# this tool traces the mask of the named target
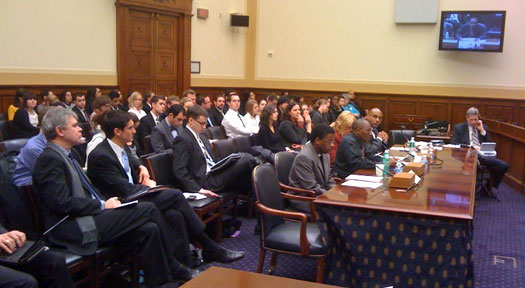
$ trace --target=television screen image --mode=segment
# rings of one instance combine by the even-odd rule
[[[503,41],[506,11],[442,11],[441,16],[441,20],[439,46],[439,50],[469,51],[488,52],[503,52]]]

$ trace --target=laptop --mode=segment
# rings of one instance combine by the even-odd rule
[[[20,265],[25,264],[31,261],[35,257],[43,251],[49,250],[45,245],[45,239],[48,234],[56,227],[64,221],[70,216],[67,215],[43,233],[37,241],[32,241],[28,240],[22,247],[16,249],[12,254],[8,254],[4,251],[0,252],[0,263],[14,265]]]
[[[496,143],[492,142],[483,142],[485,143],[481,143],[480,150],[477,152],[481,155],[487,157],[495,157],[497,154],[496,150],[495,152]]]

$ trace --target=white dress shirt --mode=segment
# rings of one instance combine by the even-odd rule
[[[229,109],[226,114],[225,114],[221,124],[225,129],[227,136],[232,138],[245,136],[249,136],[253,134],[258,132],[258,126],[256,131],[252,128],[247,126],[242,116],[236,111]]]
[[[254,134],[258,133],[259,129],[260,118],[259,115],[255,115],[255,117],[253,117],[250,113],[246,113],[246,115],[244,115],[244,122],[246,126],[252,129],[253,133]]]
[[[133,107],[128,110],[129,113],[132,113],[136,115],[139,119],[139,120],[147,115],[145,111],[143,110],[139,110]]]

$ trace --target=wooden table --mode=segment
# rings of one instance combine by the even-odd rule
[[[417,188],[406,192],[393,188],[388,188],[386,183],[377,189],[369,189],[345,186],[340,184],[320,196],[314,201],[323,221],[321,225],[328,242],[329,250],[325,280],[330,284],[361,287],[365,285],[372,287],[377,284],[384,286],[423,286],[434,287],[435,282],[448,283],[454,279],[453,286],[473,285],[473,270],[471,245],[474,204],[477,153],[473,150],[445,148],[436,155],[442,161],[442,165],[429,168]],[[356,174],[375,175],[375,170],[359,170]],[[403,152],[391,151],[391,155]]]
[[[335,288],[336,286],[327,285],[304,281],[280,277],[256,273],[218,267],[215,266],[208,269],[195,278],[183,285],[182,288],[264,288]]]

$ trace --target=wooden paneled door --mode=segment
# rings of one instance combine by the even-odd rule
[[[118,72],[119,86],[123,95],[136,91],[144,92],[150,90],[162,95],[181,95],[182,91],[190,87],[190,68],[191,18],[191,0],[182,1],[138,0],[117,0],[117,28]]]

